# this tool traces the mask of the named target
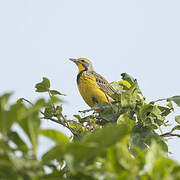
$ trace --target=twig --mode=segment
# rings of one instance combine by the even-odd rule
[[[48,94],[50,98],[51,104],[55,113],[56,109],[52,101],[52,97],[50,91],[48,91]]]
[[[45,117],[45,115],[40,109],[40,113],[44,116],[40,118],[43,119],[45,119],[50,120],[63,126],[70,130],[72,134],[78,138],[79,140],[80,138],[80,137],[78,133],[76,132],[75,131],[73,128],[69,127],[68,123],[65,124],[62,120],[58,120],[53,118],[47,117]],[[28,100],[24,98],[21,98],[21,100],[26,102],[33,106],[34,104]],[[63,119],[66,123],[67,121],[63,115],[62,116]]]
[[[84,113],[89,112],[94,110],[96,109],[86,109],[88,110],[79,111],[77,112]]]
[[[76,131],[72,128],[67,124],[67,125],[61,121],[53,118],[42,117],[41,119],[45,119],[50,120],[63,126],[70,130],[72,134],[78,138],[79,140],[80,138],[80,137],[78,133],[76,132],[74,132]]]
[[[180,134],[172,134],[171,132],[167,132],[167,133],[162,134],[159,136],[165,137],[169,137],[173,136],[180,137]]]
[[[28,100],[24,98],[20,98],[20,100],[25,101],[33,106],[34,104]]]
[[[154,103],[166,100],[168,99],[162,98],[162,99],[154,100],[156,101],[152,101],[148,104],[154,104]]]

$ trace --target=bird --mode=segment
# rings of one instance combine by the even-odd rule
[[[70,58],[68,59],[73,62],[77,65],[79,72],[78,70],[77,79],[77,83],[78,89],[82,97],[87,104],[91,107],[92,107],[103,102],[109,103],[113,100],[112,96],[115,92],[115,90],[108,82],[104,77],[99,74],[95,72],[91,61],[85,58],[80,58],[76,59],[74,58]]]

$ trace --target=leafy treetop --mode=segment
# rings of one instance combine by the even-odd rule
[[[121,81],[111,83],[116,90],[114,95],[115,101],[110,104],[105,103],[99,104],[90,109],[82,111],[78,114],[74,115],[74,119],[69,119],[63,113],[63,101],[60,97],[65,95],[56,90],[52,90],[50,82],[47,78],[43,78],[42,82],[35,84],[36,92],[43,93],[48,93],[50,99],[46,100],[44,98],[40,99],[33,103],[24,98],[19,99],[15,104],[9,105],[10,92],[0,96],[0,179],[41,179],[73,179],[106,179],[110,180],[119,179],[152,180],[157,179],[180,179],[180,165],[176,162],[168,157],[168,147],[166,142],[166,138],[175,136],[180,138],[180,134],[173,133],[180,129],[180,116],[175,116],[175,124],[169,132],[162,132],[162,126],[170,126],[167,117],[174,109],[174,103],[180,107],[180,96],[175,96],[168,98],[157,100],[147,103],[145,98],[138,86],[137,80],[123,72]],[[69,138],[59,131],[52,129],[41,129],[41,123],[46,119],[64,127],[72,133],[72,137]],[[55,145],[48,150],[39,158],[37,154],[39,145],[39,136],[44,136],[52,140]],[[163,106],[158,104],[159,101],[165,101],[167,105]],[[22,136],[26,136],[27,142]],[[20,133],[20,129],[24,134]]]

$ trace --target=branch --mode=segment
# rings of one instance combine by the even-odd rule
[[[154,100],[156,101],[152,101],[148,104],[154,104],[154,103],[162,101],[167,100],[166,98],[161,98],[163,99]]]
[[[43,119],[45,119],[50,120],[63,126],[70,130],[72,134],[78,138],[79,140],[80,138],[80,136],[73,128],[69,127],[68,123],[64,123],[66,122],[67,122],[67,121],[63,115],[62,114],[63,121],[61,120],[56,119],[47,117],[45,117],[45,115],[41,110],[40,113],[44,116],[40,118]],[[26,102],[33,106],[34,104],[28,100],[24,98],[21,98],[21,100]]]
[[[94,109],[86,109],[88,110],[78,111],[80,113],[86,113],[92,111],[94,111]]]
[[[33,106],[34,104],[28,100],[24,98],[20,98],[19,100],[24,101],[28,103]]]
[[[170,132],[166,132],[168,133],[161,134],[160,136],[165,137],[169,137],[173,136],[180,137],[180,134],[174,134]]]
[[[73,128],[69,127],[68,123],[67,125],[60,120],[55,119],[53,118],[41,117],[41,119],[46,119],[52,121],[61,125],[65,127],[71,131],[71,133],[79,139],[80,139],[80,136]],[[41,111],[41,113],[42,113],[42,112]],[[43,114],[44,114],[44,113],[43,112]]]

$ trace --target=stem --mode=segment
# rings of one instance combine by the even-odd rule
[[[52,101],[52,97],[50,91],[48,91],[49,96],[50,98],[51,104],[54,110],[54,114],[56,111],[56,109]]]
[[[53,118],[49,118],[45,117],[44,113],[41,111],[39,112],[44,116],[40,118],[43,119],[45,119],[50,120],[63,126],[70,130],[72,134],[78,138],[79,140],[80,138],[80,136],[73,128],[69,127],[70,126],[66,123],[66,125],[62,120],[58,120]],[[34,104],[28,100],[24,98],[21,98],[21,100],[26,102],[33,106]],[[63,120],[66,122],[67,122],[67,121],[63,115],[62,116]],[[53,105],[54,107],[54,104]]]
[[[28,100],[24,98],[21,98],[19,99],[28,103],[33,106],[34,104]]]
[[[78,133],[74,131],[74,129],[70,127],[68,126],[70,125],[67,125],[61,121],[53,118],[49,118],[43,117],[40,119],[45,119],[50,120],[63,126],[70,130],[72,134],[78,138],[79,140],[80,138],[80,137]]]
[[[180,137],[180,134],[174,134],[170,132],[166,132],[168,133],[161,134],[160,136],[165,137],[169,137],[173,136]]]
[[[154,103],[162,101],[167,100],[166,98],[161,98],[163,99],[154,100],[156,101],[151,101],[150,104],[154,104]]]
[[[83,113],[90,112],[90,111],[94,111],[94,109],[90,109],[86,110],[80,111],[77,112]]]

